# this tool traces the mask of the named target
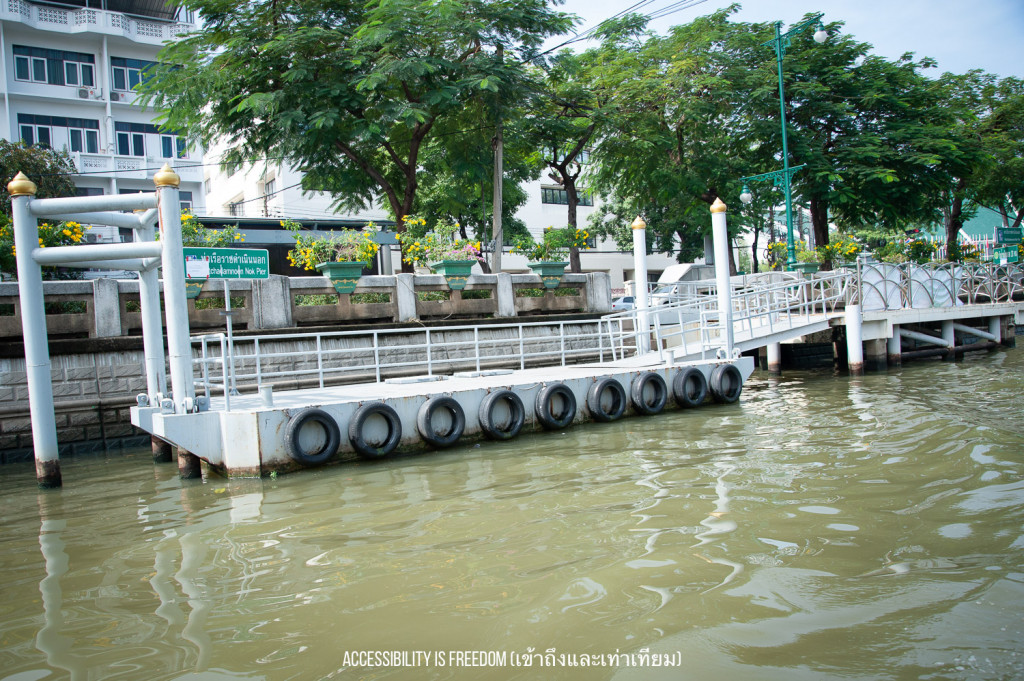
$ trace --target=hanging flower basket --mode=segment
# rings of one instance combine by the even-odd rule
[[[552,289],[557,288],[560,282],[566,268],[569,264],[568,262],[552,261],[529,262],[528,265],[536,274],[540,276],[545,288]]]
[[[203,279],[198,280],[187,280],[185,284],[186,292],[186,298],[192,300],[197,299],[201,292],[203,287],[207,280]]]
[[[450,289],[455,290],[463,290],[471,273],[474,261],[466,260],[444,260],[439,262],[428,264],[432,271],[444,275]]]
[[[359,261],[355,262],[324,262],[316,265],[316,269],[329,279],[338,294],[349,294],[355,290],[364,268],[364,262]]]

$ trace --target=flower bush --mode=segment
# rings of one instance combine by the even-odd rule
[[[406,216],[402,219],[406,229],[397,237],[402,246],[403,261],[410,264],[423,266],[447,260],[452,261],[476,261],[480,256],[481,245],[479,241],[455,238],[460,226],[457,222],[445,223],[439,222],[429,230],[425,219],[417,216]]]
[[[919,238],[909,238],[890,241],[874,251],[874,256],[883,262],[900,264],[909,262],[920,265],[930,262],[937,251],[937,245],[927,240]]]
[[[38,240],[40,248],[75,245],[82,241],[88,228],[74,221],[66,221],[58,223],[43,222],[38,224]],[[14,243],[13,224],[9,216],[4,216],[0,222],[0,271],[6,276],[16,277],[17,266],[16,261],[16,249]],[[43,268],[43,278],[52,278],[57,268]]]
[[[372,235],[375,225],[370,221],[362,231],[350,230],[334,233],[330,238],[308,232],[302,233],[301,224],[292,220],[283,220],[280,224],[294,234],[296,246],[287,253],[288,262],[293,266],[312,271],[316,269],[316,265],[325,262],[362,262],[365,268],[370,266],[379,248]]]
[[[788,259],[788,249],[787,242],[783,240],[769,243],[767,247],[768,258],[770,262],[770,269],[776,271],[785,269]],[[817,256],[816,252],[808,249],[802,240],[797,239],[795,242],[795,254],[797,262],[817,262]]]
[[[228,247],[240,242],[244,242],[244,238],[240,233],[236,225],[232,225],[221,229],[210,229],[201,224],[197,218],[190,213],[181,213],[181,221],[183,246],[190,247]]]
[[[589,249],[587,242],[589,234],[586,230],[568,227],[557,229],[549,226],[545,230],[540,240],[536,241],[528,234],[516,238],[513,244],[514,252],[523,255],[531,262],[552,261],[563,261],[567,257],[569,249],[574,247],[585,250]]]
[[[818,246],[815,250],[819,262],[835,265],[854,261],[863,249],[851,234],[840,233],[831,238],[828,244]]]

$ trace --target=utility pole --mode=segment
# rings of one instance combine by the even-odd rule
[[[502,216],[503,162],[503,131],[499,93],[497,97],[496,116],[496,133],[493,141],[494,155],[492,224],[493,253],[491,267],[492,273],[496,274],[502,271],[501,266],[501,261],[503,241]],[[503,59],[503,46],[498,43],[496,54],[499,65]]]

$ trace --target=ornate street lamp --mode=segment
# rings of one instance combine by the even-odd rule
[[[773,45],[776,54],[780,107],[780,113],[782,136],[782,151],[783,169],[740,179],[744,184],[740,198],[743,203],[749,204],[753,198],[747,184],[749,182],[770,181],[777,187],[783,187],[786,204],[787,253],[787,270],[793,270],[796,262],[794,235],[793,231],[792,198],[791,178],[794,173],[806,166],[802,165],[790,167],[789,163],[782,65],[786,49],[790,44],[790,38],[812,26],[816,27],[813,39],[818,43],[824,43],[828,36],[820,20],[823,15],[819,13],[798,24],[785,33],[781,33],[782,21],[774,23],[775,37],[762,45]]]

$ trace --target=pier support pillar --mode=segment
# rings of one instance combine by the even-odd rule
[[[202,474],[201,469],[201,463],[199,457],[180,447],[177,450],[177,459],[180,479],[189,479],[200,478]]]
[[[1014,316],[1010,315],[1001,318],[1000,322],[1001,328],[1000,336],[1002,345],[1008,347],[1015,347],[1015,336],[1016,328]]]
[[[955,332],[954,323],[952,320],[942,321],[941,332],[942,330],[942,339],[947,347],[947,351],[944,357],[944,361],[953,361],[956,359],[955,342]]]
[[[61,487],[62,481],[58,452],[51,372],[43,294],[41,270],[33,255],[39,245],[38,222],[29,210],[38,186],[20,172],[6,187],[11,197],[15,252],[19,284],[19,295],[33,446],[38,484],[44,488]]]
[[[901,366],[902,345],[899,330],[899,325],[893,325],[893,336],[887,340],[887,362],[889,366],[897,367]]]
[[[1002,343],[1002,322],[1001,317],[991,317],[988,321],[988,330],[990,334],[994,336],[994,342],[998,343]]]
[[[172,461],[172,446],[168,443],[155,436],[151,436],[151,449],[154,463],[168,463]]]
[[[770,375],[776,376],[781,375],[781,343],[771,343],[766,346],[767,356],[767,370]]]
[[[885,369],[887,365],[887,344],[886,339],[875,339],[863,342],[865,363],[866,370],[874,371],[880,371]]]
[[[862,319],[861,308],[859,304],[846,305],[845,314],[845,321],[847,348],[847,360],[849,372],[853,374],[862,374],[864,370],[864,361],[862,337]]]

